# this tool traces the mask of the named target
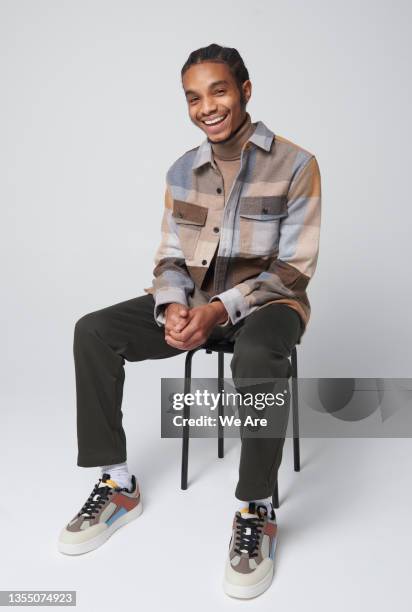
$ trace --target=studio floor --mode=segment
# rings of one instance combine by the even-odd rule
[[[215,440],[192,439],[190,447],[189,486],[187,491],[180,490],[180,440],[159,438],[157,419],[145,424],[145,435],[139,434],[143,426],[143,416],[132,412],[126,418],[128,437],[128,464],[141,484],[144,512],[137,520],[119,530],[99,549],[78,557],[64,556],[57,551],[56,544],[60,529],[81,508],[98,476],[98,469],[76,467],[72,415],[68,405],[57,410],[47,403],[42,406],[45,427],[38,428],[38,415],[32,405],[11,411],[5,430],[3,454],[7,469],[2,472],[2,494],[0,509],[2,523],[1,570],[1,590],[77,590],[77,610],[88,612],[143,609],[188,610],[228,609],[331,611],[387,611],[388,607],[399,612],[410,610],[411,489],[412,441],[408,439],[301,439],[301,472],[293,472],[292,440],[287,438],[279,477],[280,507],[277,512],[279,531],[274,580],[270,589],[260,597],[247,602],[230,599],[222,592],[221,583],[235,504],[234,495],[240,446],[237,439],[227,439],[225,459],[218,459]],[[13,435],[19,426],[19,438]]]

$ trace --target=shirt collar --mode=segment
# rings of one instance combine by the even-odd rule
[[[272,141],[275,135],[262,121],[258,121],[255,130],[247,141],[252,143],[266,151],[269,151],[271,147]],[[212,163],[213,158],[211,145],[207,138],[199,146],[193,161],[192,168],[194,170],[208,162]]]

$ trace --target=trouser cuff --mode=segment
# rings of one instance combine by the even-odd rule
[[[79,454],[77,458],[77,465],[80,467],[95,467],[111,465],[122,463],[128,461],[126,455],[118,455],[108,456],[103,454],[97,455],[81,455]]]

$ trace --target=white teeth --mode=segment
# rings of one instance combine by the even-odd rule
[[[212,125],[219,122],[226,117],[224,115],[212,120],[205,120],[204,123],[206,123],[208,125]]]

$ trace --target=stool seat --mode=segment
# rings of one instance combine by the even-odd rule
[[[234,342],[225,339],[220,340],[209,340],[202,346],[206,351],[209,354],[213,352],[221,352],[230,354],[234,354]]]

